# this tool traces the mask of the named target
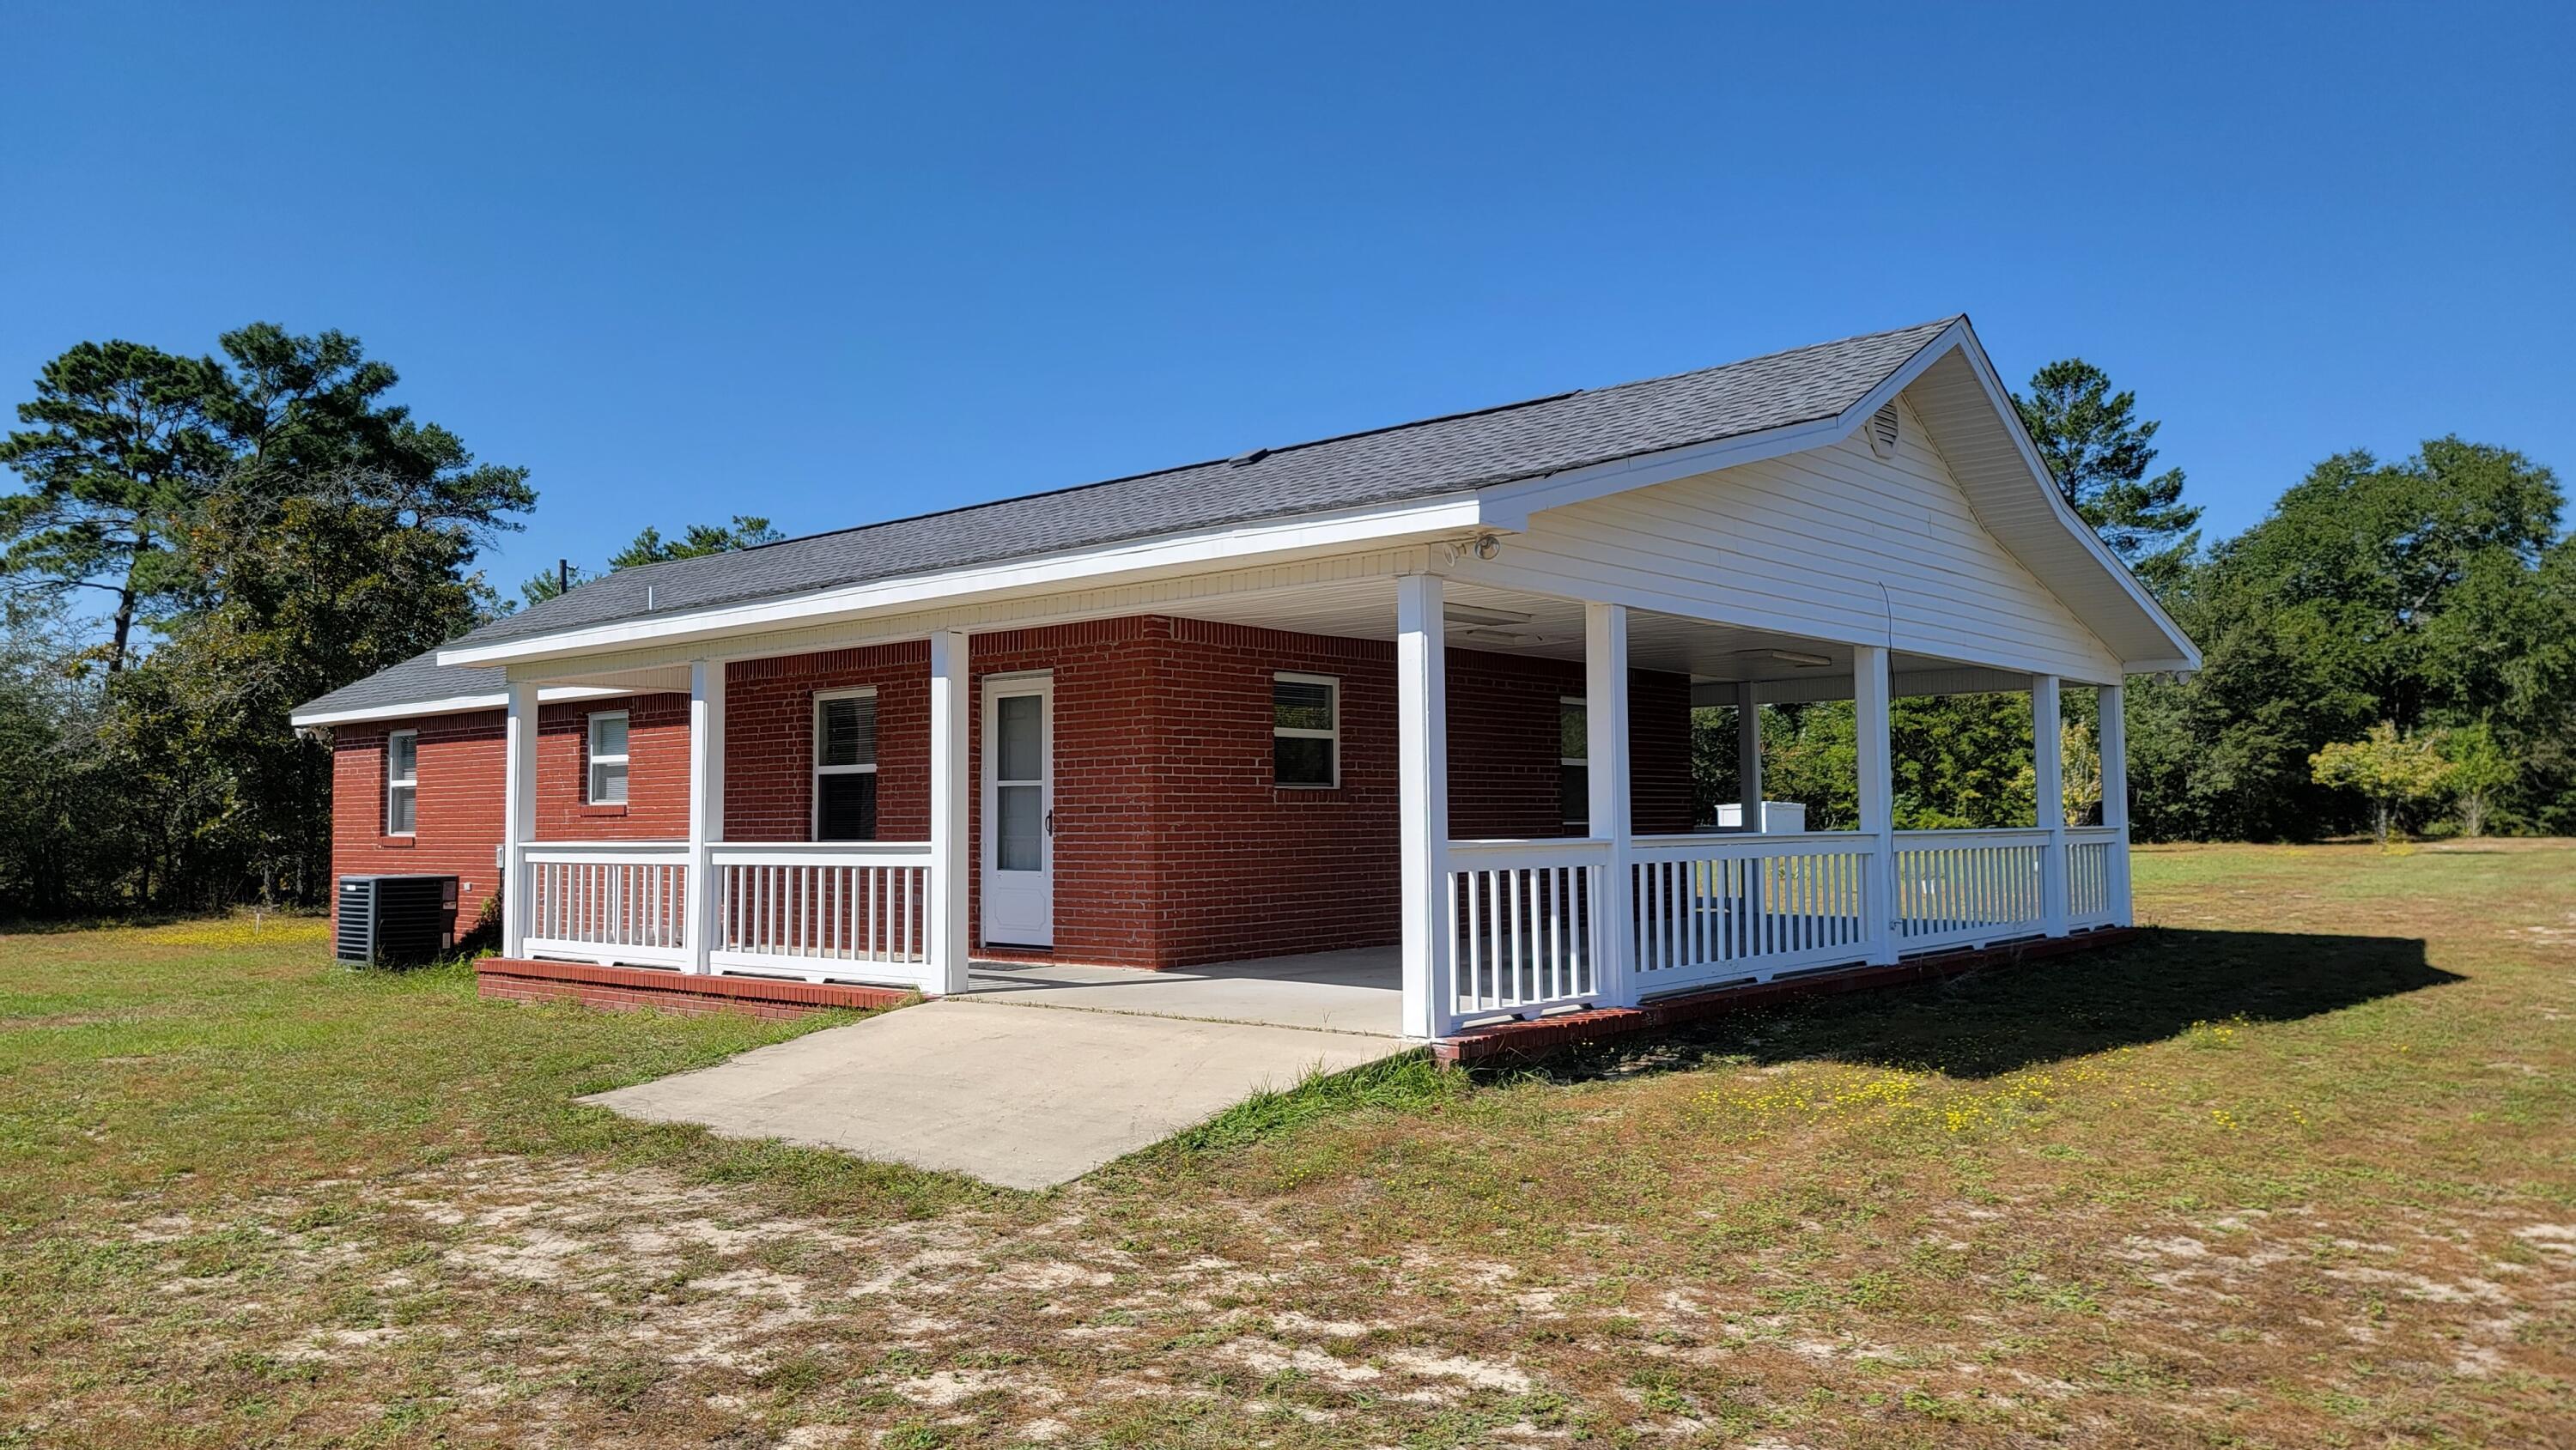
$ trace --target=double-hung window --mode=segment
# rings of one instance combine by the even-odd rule
[[[386,743],[386,835],[410,836],[416,833],[418,743],[416,730],[402,730],[389,733]]]
[[[591,713],[588,717],[588,735],[587,802],[596,805],[623,805],[628,801],[629,769],[629,715],[623,711]]]
[[[817,694],[814,702],[813,797],[813,839],[820,841],[859,841],[876,839],[878,806],[877,699],[873,688]]]
[[[1280,673],[1273,680],[1274,746],[1274,783],[1283,788],[1332,788],[1338,785],[1339,680],[1326,676]]]
[[[1567,695],[1556,701],[1556,792],[1557,814],[1567,825],[1589,830],[1592,825],[1592,749],[1591,718],[1580,695]]]

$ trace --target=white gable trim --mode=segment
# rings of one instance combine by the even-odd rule
[[[366,722],[396,720],[506,708],[507,700],[505,691],[486,694],[452,696],[420,701],[377,705],[329,711],[297,712],[290,715],[290,725],[299,730]],[[630,689],[576,686],[542,688],[539,695],[542,702],[553,702],[636,694]]]
[[[1485,489],[1483,496],[1525,518],[1528,514],[1740,465],[1838,444],[1941,357],[1967,333],[1963,319],[1949,325],[1861,399],[1833,417],[1784,426],[1709,443],[1651,453]]]
[[[1528,514],[1841,443],[1944,359],[1957,352],[1975,377],[2020,460],[2023,476],[2012,481],[2044,499],[2060,532],[2076,544],[2161,639],[2161,648],[2122,662],[2133,673],[2199,669],[2199,651],[2137,579],[2066,502],[2036,450],[2011,399],[1966,318],[1951,323],[1866,394],[1832,418],[1589,467],[1491,488],[1483,495],[1497,504],[1496,515],[1519,514],[1518,529],[1525,529]],[[2036,566],[2004,531],[1989,526],[1989,532],[2045,586],[2065,597],[2050,569]],[[1957,479],[1975,508],[1977,492],[1971,479]]]
[[[2046,500],[2064,533],[2081,544],[2097,566],[2110,576],[2130,601],[2163,633],[2173,652],[2170,657],[2126,660],[2129,671],[2140,673],[2198,670],[2202,659],[2195,645],[2136,577],[2068,503],[2038,453],[2007,388],[2003,386],[1981,343],[1962,323],[1958,338],[1941,349],[1957,348],[2003,422],[2035,486]]]

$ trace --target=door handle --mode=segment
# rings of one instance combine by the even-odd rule
[[[1056,812],[1051,808],[1045,814],[1043,823],[1045,832],[1050,838],[1056,833]]]

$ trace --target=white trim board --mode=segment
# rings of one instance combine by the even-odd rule
[[[1235,566],[1275,556],[1343,551],[1359,545],[1446,538],[1498,527],[1477,495],[1466,494],[1381,508],[1317,515],[1144,540],[923,575],[917,575],[665,616],[629,619],[482,645],[441,649],[437,662],[447,666],[484,666],[603,653],[650,643],[716,639],[932,604],[963,604],[979,599],[1102,585],[1156,572],[1186,572],[1210,564]]]
[[[384,720],[396,720],[507,708],[506,691],[496,691],[486,694],[454,696],[421,701],[367,706],[335,711],[292,713],[289,724],[299,730]],[[539,690],[541,704],[634,695],[638,690],[581,686],[550,686]]]

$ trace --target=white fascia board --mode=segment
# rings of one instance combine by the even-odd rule
[[[425,717],[506,708],[507,698],[505,691],[486,694],[457,696],[411,702],[401,702],[322,712],[297,712],[290,715],[290,725],[300,730],[356,723]],[[632,695],[634,690],[583,686],[546,687],[540,691],[541,703]]]
[[[1487,489],[1483,496],[1523,515],[1698,475],[1838,444],[1966,336],[1964,320],[1946,327],[1864,396],[1837,415],[1706,443],[1695,444],[1555,473]]]
[[[2008,391],[2002,384],[1981,344],[1964,324],[1962,354],[2004,423],[2036,486],[2046,498],[2063,529],[2081,544],[2173,645],[2176,654],[2169,660],[2123,662],[2129,673],[2200,669],[2200,654],[2196,646],[2128,568],[2070,506],[2039,454]]]
[[[441,650],[440,665],[490,666],[621,650],[644,644],[685,642],[832,622],[868,614],[966,602],[984,596],[1095,585],[1118,577],[1221,563],[1233,568],[1272,556],[1490,529],[1516,531],[1525,525],[1527,514],[1497,507],[1472,492],[1366,510],[1354,510],[1170,536],[669,615],[640,617],[467,648]]]

